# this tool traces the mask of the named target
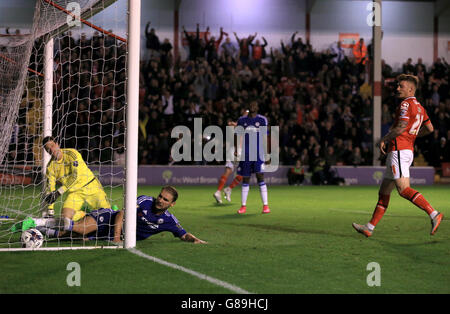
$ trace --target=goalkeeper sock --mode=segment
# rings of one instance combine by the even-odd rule
[[[64,217],[64,230],[67,231],[72,231],[74,222],[70,219],[66,217]]]
[[[241,200],[242,206],[245,206],[249,191],[249,184],[243,183],[242,185],[242,189]]]
[[[42,233],[46,235],[47,237],[52,238],[58,237],[58,233],[59,233],[57,229],[54,229],[46,227],[38,227],[38,230]]]
[[[46,235],[49,237],[58,237],[58,230],[54,229],[50,229],[49,227],[46,231]]]

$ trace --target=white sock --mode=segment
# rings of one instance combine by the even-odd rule
[[[49,237],[57,237],[58,235],[58,230],[54,229],[52,229],[48,228],[46,231],[46,235]]]
[[[67,231],[71,231],[73,227],[74,222],[71,219],[64,217],[64,230]]]
[[[241,200],[242,206],[245,206],[249,191],[249,184],[242,184],[242,189]]]
[[[430,218],[433,219],[438,215],[438,211],[435,210],[430,214]]]
[[[261,199],[263,203],[263,205],[268,205],[268,198],[267,187],[264,181],[263,181],[259,183],[260,192],[261,196]]]
[[[58,235],[58,231],[57,229],[45,228],[45,234],[49,237],[51,238],[59,236]]]
[[[46,235],[47,237],[52,238],[57,237],[59,231],[56,229],[46,227],[42,226],[38,227],[37,225],[37,229],[42,233]]]

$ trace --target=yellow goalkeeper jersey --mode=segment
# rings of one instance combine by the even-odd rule
[[[46,174],[48,182],[48,189],[53,192],[56,188],[56,182],[60,182],[61,186],[62,192],[67,192],[65,191],[73,192],[82,188],[94,180],[95,176],[87,166],[80,153],[74,149],[61,149],[64,157],[59,161],[52,158],[47,166],[47,172]]]

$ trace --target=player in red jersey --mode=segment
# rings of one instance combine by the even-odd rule
[[[236,175],[231,184],[226,188],[225,185],[227,181],[229,176],[233,173],[235,166],[235,161],[226,161],[225,165],[225,169],[224,173],[220,177],[218,186],[217,191],[212,195],[218,203],[222,203],[222,189],[225,195],[225,199],[229,202],[231,202],[231,197],[232,189],[238,185],[243,180],[242,176],[236,174]],[[236,127],[238,122],[230,121],[228,124],[228,126]],[[245,115],[249,114],[247,109],[244,114]]]
[[[220,177],[218,186],[217,190],[213,195],[213,196],[217,202],[218,203],[222,203],[221,195],[222,189],[225,195],[225,199],[229,202],[231,202],[231,195],[232,189],[238,185],[242,181],[243,177],[239,175],[236,175],[233,180],[231,184],[227,187],[225,187],[226,181],[227,183],[228,178],[233,172],[235,167],[233,166],[235,165],[233,161],[226,161],[225,165],[225,169],[224,173]]]
[[[426,212],[430,216],[432,228],[430,234],[434,235],[443,218],[443,214],[435,210],[428,202],[423,195],[410,187],[410,176],[409,169],[413,161],[414,155],[414,142],[416,138],[432,133],[434,129],[432,124],[425,110],[420,104],[415,97],[415,92],[418,85],[418,78],[412,75],[401,74],[397,79],[398,83],[397,89],[399,98],[403,99],[396,112],[395,122],[387,134],[380,140],[379,147],[382,154],[387,154],[385,175],[379,190],[379,198],[371,219],[369,223],[362,225],[354,223],[352,225],[356,231],[370,237],[375,227],[385,213],[388,206],[391,192],[396,187],[399,195],[408,200],[418,207]]]

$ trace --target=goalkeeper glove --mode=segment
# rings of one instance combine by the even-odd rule
[[[44,203],[49,204],[53,204],[56,200],[61,194],[58,190],[51,192],[47,194],[44,198]]]

